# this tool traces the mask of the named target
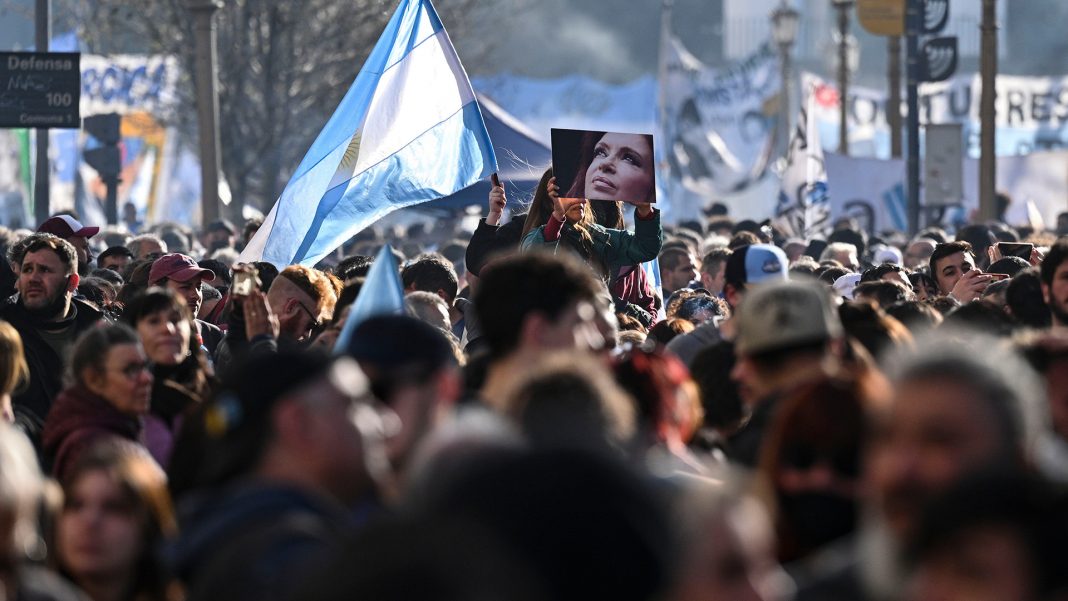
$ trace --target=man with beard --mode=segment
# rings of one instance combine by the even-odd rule
[[[100,228],[84,226],[70,215],[58,215],[48,219],[38,228],[37,232],[52,234],[69,242],[76,250],[78,262],[78,275],[85,278],[89,273],[90,263],[93,257],[87,240],[98,233]]]
[[[924,507],[967,476],[982,469],[1027,470],[1032,463],[1032,453],[1046,442],[1048,410],[1037,374],[1012,350],[984,337],[965,333],[951,339],[943,334],[941,338],[917,342],[918,351],[891,361],[888,373],[894,391],[890,403],[871,412],[872,431],[864,463],[865,519],[848,559],[800,590],[797,600],[869,600],[900,599],[904,580],[903,545],[916,534]]]
[[[1053,245],[1041,265],[1041,278],[1043,295],[1052,315],[1053,326],[1054,332],[1068,333],[1068,239],[1062,238]]]
[[[92,305],[72,297],[79,283],[77,250],[70,243],[52,234],[36,233],[11,248],[10,262],[18,268],[17,293],[0,305],[0,318],[9,322],[17,329],[23,342],[26,359],[30,369],[30,380],[27,386],[12,398],[16,422],[36,444],[53,399],[63,386],[61,381],[69,349],[77,337],[100,319],[104,315]]]

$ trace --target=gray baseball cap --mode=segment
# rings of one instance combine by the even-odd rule
[[[817,282],[799,281],[773,282],[756,288],[747,295],[738,308],[736,348],[740,354],[750,355],[779,350],[802,345],[828,341],[842,336],[843,330],[825,286]]]

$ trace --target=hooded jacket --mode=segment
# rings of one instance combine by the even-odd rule
[[[79,385],[63,390],[56,399],[44,425],[42,444],[46,465],[57,479],[61,481],[83,452],[101,440],[113,438],[142,444],[142,422],[140,418],[122,413],[108,401]]]
[[[9,298],[0,305],[0,319],[7,321],[17,330],[21,338],[30,374],[28,385],[13,396],[12,402],[15,415],[15,422],[29,437],[36,447],[40,447],[41,431],[54,399],[62,389],[62,378],[68,358],[59,356],[39,334],[39,330],[58,330],[69,328],[66,334],[72,342],[106,315],[88,303],[76,298],[71,299],[72,314],[60,322],[54,323],[42,322],[26,311],[16,295]]]

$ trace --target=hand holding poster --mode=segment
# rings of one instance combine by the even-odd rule
[[[634,204],[648,204],[656,201],[653,135],[647,134],[555,129],[551,133],[553,170],[563,198],[583,198],[591,200],[618,201]]]

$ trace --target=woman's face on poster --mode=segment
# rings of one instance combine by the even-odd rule
[[[650,136],[640,134],[606,133],[595,146],[592,161],[586,173],[585,186],[585,196],[590,199],[611,200],[646,203],[654,200],[654,188],[653,151]]]

